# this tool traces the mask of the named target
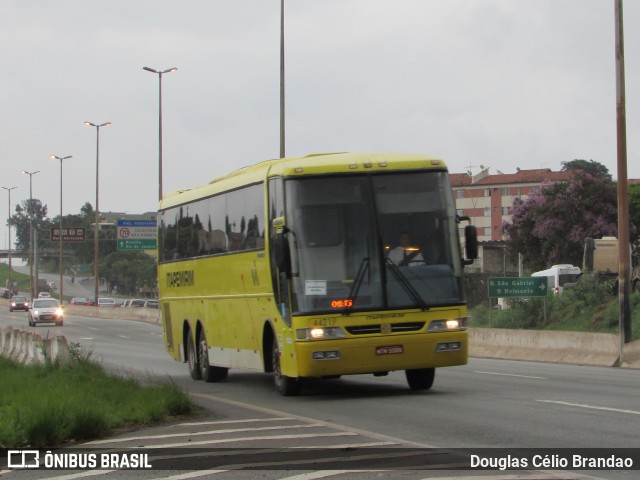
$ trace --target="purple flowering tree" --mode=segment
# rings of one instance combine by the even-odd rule
[[[516,199],[513,205],[511,222],[505,222],[504,229],[508,236],[507,248],[511,254],[522,253],[526,267],[538,270],[546,268],[554,264],[565,263],[582,266],[585,237],[598,238],[617,235],[616,185],[606,176],[595,176],[577,171],[572,181],[547,184],[524,200]]]

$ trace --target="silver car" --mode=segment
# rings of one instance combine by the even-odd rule
[[[56,326],[63,326],[64,315],[63,308],[60,304],[57,299],[51,298],[43,298],[41,299],[35,299],[30,306],[28,318],[29,326],[35,326],[39,323],[55,323]]]

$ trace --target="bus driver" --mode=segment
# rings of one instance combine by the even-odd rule
[[[399,245],[389,252],[388,257],[395,265],[402,266],[416,266],[425,264],[424,258],[419,248],[411,245],[411,239],[409,233],[403,232],[399,238]]]

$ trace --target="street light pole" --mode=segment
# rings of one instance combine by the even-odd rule
[[[63,255],[63,219],[62,221],[63,213],[63,171],[62,167],[63,161],[73,157],[71,156],[60,157],[52,154],[51,157],[52,159],[56,159],[60,161],[60,208],[59,231],[59,252],[60,274],[60,283],[59,287],[60,297],[60,303],[64,302],[63,301],[63,274],[64,270]]]
[[[16,187],[6,187],[2,186],[3,189],[7,190],[8,194],[8,253],[9,267],[8,282],[9,280],[10,298],[13,292],[12,273],[12,265],[11,242],[11,190],[18,188]]]
[[[94,305],[98,306],[99,288],[99,210],[99,152],[100,128],[111,124],[111,122],[107,122],[100,124],[95,124],[85,120],[84,125],[95,127],[97,136],[96,147],[96,189],[95,212],[94,255],[94,273],[95,277],[94,286]]]
[[[149,67],[143,67],[143,70],[158,74],[159,84],[159,181],[159,200],[162,200],[163,192],[163,180],[162,176],[163,170],[162,147],[162,74],[173,72],[178,69],[175,67],[164,70],[156,70]]]
[[[31,299],[35,298],[34,297],[34,288],[33,265],[34,260],[33,247],[33,216],[34,214],[32,190],[32,177],[41,171],[36,171],[30,172],[22,169],[22,173],[29,175],[29,190],[30,194],[29,201],[29,253],[30,275],[30,291]]]
[[[284,17],[285,5],[284,0],[281,0],[281,21],[280,44],[280,158],[285,158],[285,50],[284,27],[285,15]]]

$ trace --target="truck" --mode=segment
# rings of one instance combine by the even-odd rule
[[[541,271],[535,272],[530,276],[535,277],[548,277],[547,288],[556,294],[560,294],[566,288],[573,287],[582,273],[580,267],[574,266],[570,264],[560,264],[552,266],[548,269]]]
[[[35,295],[37,296],[39,293],[44,292],[50,292],[50,288],[49,284],[47,280],[43,278],[38,278],[37,281]]]
[[[590,272],[605,280],[609,279],[613,281],[614,294],[617,290],[617,281],[619,273],[619,256],[618,239],[615,237],[603,237],[599,239],[586,238],[585,243],[583,261],[583,271]],[[631,289],[636,292],[640,292],[640,268],[637,258],[632,257],[631,260],[632,269],[631,274]]]

